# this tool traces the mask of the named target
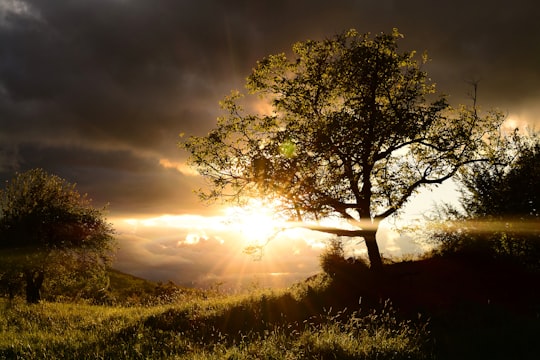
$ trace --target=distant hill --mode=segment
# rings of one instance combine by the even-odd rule
[[[166,283],[156,282],[145,279],[114,269],[109,269],[108,272],[110,281],[109,286],[102,302],[105,303],[123,305],[153,305],[163,303],[169,303],[177,301],[186,296],[193,297],[203,296],[203,291],[196,289],[192,289],[179,286],[170,281]]]
[[[117,291],[127,292],[134,291],[139,292],[137,291],[149,292],[154,290],[158,283],[145,279],[114,269],[109,269],[108,273],[110,280],[110,288]]]

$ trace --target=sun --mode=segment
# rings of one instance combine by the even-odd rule
[[[226,216],[227,220],[242,236],[245,240],[247,246],[264,246],[265,244],[287,228],[285,217],[281,215],[277,209],[279,204],[275,202],[260,200],[262,199],[251,199],[248,203],[242,206],[233,206],[226,209]]]

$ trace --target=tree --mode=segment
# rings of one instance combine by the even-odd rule
[[[483,218],[490,217],[507,219],[512,218],[524,221],[540,219],[540,197],[538,190],[540,183],[540,140],[539,133],[532,133],[524,135],[514,134],[506,140],[505,157],[492,162],[476,164],[463,170],[459,177],[462,189],[461,203],[467,216],[473,218]]]
[[[434,87],[422,67],[428,60],[426,54],[418,58],[415,52],[398,52],[397,42],[403,36],[395,29],[391,34],[363,35],[351,30],[330,39],[295,43],[291,58],[283,53],[262,58],[247,80],[247,89],[271,104],[272,112],[265,114],[248,114],[244,111],[240,94],[235,92],[220,103],[226,114],[218,119],[217,126],[204,137],[191,136],[179,144],[190,153],[190,162],[209,182],[210,190],[199,192],[203,200],[222,199],[236,201],[251,197],[265,198],[279,204],[279,209],[298,221],[315,220],[336,215],[349,223],[348,227],[333,228],[305,225],[312,229],[342,236],[356,236],[364,238],[372,270],[381,270],[382,262],[375,235],[381,221],[397,213],[418,190],[427,185],[439,184],[453,176],[462,166],[483,159],[485,142],[501,121],[499,114],[489,114],[481,118],[474,109],[462,107],[458,110],[451,109],[443,96],[436,96]]]
[[[23,279],[26,286],[26,299],[28,303],[38,303],[41,298],[40,292],[47,274],[54,273],[56,278],[62,273],[73,270],[101,269],[110,262],[113,248],[113,230],[110,224],[105,221],[102,211],[92,207],[90,199],[85,195],[80,195],[73,185],[57,176],[48,174],[43,169],[35,169],[16,175],[0,193],[0,254],[1,260],[0,273],[7,284],[18,284],[17,279]]]
[[[532,269],[540,270],[540,199],[538,191],[540,184],[540,138],[538,132],[522,135],[516,133],[506,138],[504,154],[495,161],[476,164],[463,170],[457,179],[461,187],[461,195],[459,201],[461,209],[450,206],[443,208],[438,219],[432,222],[427,234],[441,247],[437,250],[443,253],[473,253],[514,260]]]

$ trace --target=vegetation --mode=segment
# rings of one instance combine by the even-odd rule
[[[509,162],[473,168],[460,174],[465,187],[462,202],[469,210],[460,216],[485,221],[507,221],[503,229],[491,226],[492,231],[474,232],[466,222],[452,222],[456,234],[440,232],[432,234],[446,240],[439,251],[423,258],[386,264],[384,272],[374,272],[362,261],[344,258],[343,243],[336,237],[321,257],[321,267],[324,272],[286,290],[274,291],[254,291],[250,294],[225,296],[220,293],[181,288],[171,283],[154,283],[115,271],[108,271],[109,282],[105,292],[89,301],[72,295],[64,288],[64,297],[45,297],[59,302],[24,303],[16,293],[0,302],[0,359],[339,359],[509,359],[536,359],[540,353],[540,345],[536,340],[540,327],[540,293],[536,286],[540,280],[538,268],[530,265],[538,261],[538,253],[529,251],[529,247],[514,251],[520,243],[537,244],[538,232],[524,231],[531,221],[537,221],[537,194],[529,189],[537,188],[538,137],[515,137]],[[488,246],[468,246],[475,243],[492,244]],[[512,224],[507,222],[509,214],[514,215]],[[510,245],[512,250],[500,255]],[[510,242],[504,248],[503,240]]]
[[[86,195],[82,196],[76,191],[75,186],[56,176],[48,174],[43,169],[35,169],[17,175],[0,192],[0,284],[12,298],[25,284],[27,303],[38,303],[41,299],[41,288],[47,280],[50,288],[60,288],[59,292],[63,292],[65,286],[78,288],[78,291],[96,292],[106,281],[104,272],[111,258],[113,247],[113,229],[104,219],[102,211],[92,207],[90,199]]]
[[[339,261],[332,279],[321,274],[285,290],[266,291],[260,290],[244,295],[224,295],[190,290],[165,305],[157,301],[148,305],[90,305],[86,303],[44,303],[29,305],[17,299],[0,301],[0,359],[294,359],[505,359],[510,358],[535,359],[540,351],[539,345],[535,340],[540,328],[539,310],[540,296],[533,285],[540,279],[532,273],[495,262],[491,263],[441,257],[387,264],[385,275],[375,275],[365,264]],[[117,294],[130,294],[132,284],[151,287],[157,285],[117,273],[115,283],[128,285],[114,289]],[[385,281],[380,281],[379,276],[386,276]]]
[[[384,359],[429,358],[427,335],[425,324],[396,319],[394,310],[386,304],[380,311],[346,313],[307,307],[317,293],[325,290],[311,283],[310,292],[300,286],[293,292],[282,293],[266,292],[244,296],[215,297],[208,299],[193,297],[175,305],[146,307],[110,307],[75,304],[45,303],[35,306],[29,306],[18,302],[4,303],[0,320],[0,359],[157,359],[166,358],[189,359],[335,359]]]
[[[436,216],[427,230],[431,240],[439,245],[436,251],[447,254],[472,254],[503,259],[525,265],[532,270],[540,271],[540,205],[538,190],[540,186],[540,139],[537,132],[524,135],[516,134],[507,142],[505,156],[497,159],[495,163],[476,164],[464,170],[458,179],[461,186],[460,208],[446,205]]]
[[[397,42],[403,36],[395,30],[390,34],[362,35],[352,30],[328,40],[299,42],[293,46],[294,57],[289,58],[284,54],[269,56],[258,62],[247,82],[247,88],[271,104],[271,112],[264,114],[248,114],[243,111],[238,92],[227,98],[221,104],[228,114],[218,119],[217,127],[204,137],[191,137],[180,144],[189,151],[191,164],[209,180],[210,190],[200,194],[205,200],[222,199],[241,202],[245,198],[265,198],[277,204],[280,210],[298,222],[330,216],[337,216],[347,221],[354,229],[311,226],[312,229],[342,236],[360,236],[365,240],[371,267],[377,270],[383,266],[376,239],[376,232],[381,221],[397,212],[417,190],[428,185],[440,183],[456,174],[464,165],[485,159],[489,150],[486,142],[502,122],[500,114],[479,115],[476,110],[463,107],[458,111],[451,110],[444,97],[435,97],[435,90],[422,66],[427,60],[426,55],[418,59],[415,52],[399,52]]]
[[[158,284],[105,268],[111,253],[113,230],[86,196],[81,196],[70,183],[37,169],[18,175],[0,194],[0,286],[6,297],[0,300],[0,359],[479,359],[537,359],[540,352],[540,301],[538,179],[540,142],[537,135],[503,138],[492,133],[500,123],[499,115],[480,117],[475,108],[452,113],[443,98],[428,102],[433,90],[413,53],[397,53],[398,32],[372,38],[351,31],[331,40],[302,42],[293,47],[297,58],[290,60],[284,55],[271,56],[260,62],[247,82],[251,91],[271,97],[274,112],[270,115],[243,115],[236,95],[222,103],[229,113],[207,137],[193,137],[183,143],[200,172],[211,180],[212,190],[202,196],[208,199],[231,196],[236,202],[250,196],[267,197],[299,221],[337,214],[356,226],[356,230],[316,227],[311,228],[341,236],[362,236],[366,240],[371,268],[359,259],[345,259],[342,241],[337,236],[319,259],[323,273],[285,290],[225,296],[217,292],[181,288],[171,282]],[[418,188],[458,175],[463,188],[462,211],[448,207],[440,226],[428,234],[441,246],[436,252],[422,258],[383,265],[375,239],[379,221],[397,212]],[[20,296],[26,281],[25,303]],[[41,287],[48,289],[41,302]]]
[[[170,281],[165,283],[159,282],[157,283],[133,276],[113,269],[109,269],[108,273],[110,281],[107,289],[102,296],[89,299],[89,303],[120,306],[154,306],[170,304],[174,304],[187,301],[191,299],[200,299],[212,295],[210,291],[181,287]]]

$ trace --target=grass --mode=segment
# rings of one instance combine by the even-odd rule
[[[335,269],[334,278],[327,291],[320,295],[328,302],[338,298],[340,307],[352,306],[361,297],[363,306],[377,308],[376,299],[390,298],[397,309],[396,318],[413,318],[418,313],[428,316],[433,358],[441,359],[540,359],[540,344],[537,339],[540,331],[540,274],[512,261],[462,254],[452,254],[444,256],[435,256],[387,264],[384,273],[374,277],[363,264],[341,263]]]
[[[139,279],[112,278],[116,301],[106,305],[97,305],[82,301],[75,303],[45,302],[35,305],[26,305],[20,298],[11,302],[0,299],[0,359],[458,359],[538,359],[540,347],[537,337],[540,332],[540,274],[528,272],[512,264],[475,257],[448,256],[426,258],[387,264],[383,274],[373,275],[363,263],[342,261],[330,265],[332,276],[318,275],[285,290],[275,291],[255,290],[248,294],[227,296],[216,292],[189,291],[164,284],[141,283],[141,289],[136,284]]]
[[[2,316],[0,322],[0,359],[23,359],[96,358],[108,347],[106,342],[112,340],[118,332],[136,323],[137,319],[158,310],[158,308],[126,308],[99,306],[92,306],[80,304],[44,303],[37,305],[28,305],[18,301],[11,303],[3,303]]]
[[[380,311],[360,312],[312,310],[312,315],[301,320],[307,313],[306,296],[312,296],[315,290],[299,288],[293,291],[261,292],[240,296],[217,296],[208,299],[194,298],[182,303],[156,306],[99,306],[86,304],[46,303],[28,305],[20,301],[0,301],[0,359],[393,359],[426,358],[427,331],[425,325],[418,326],[409,321],[397,321],[389,304]]]

